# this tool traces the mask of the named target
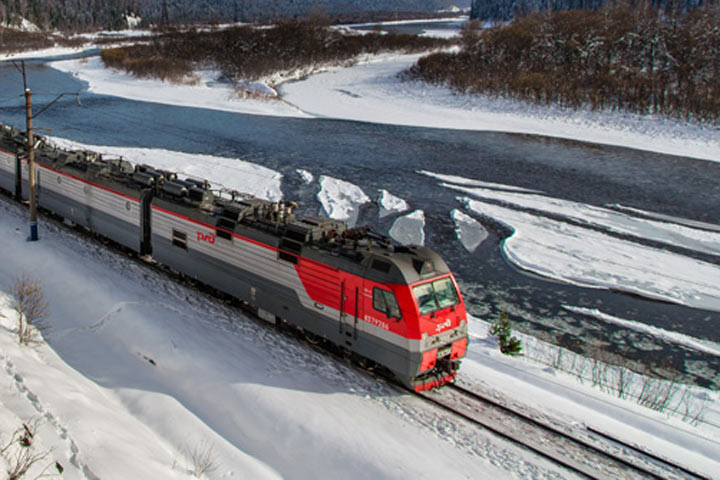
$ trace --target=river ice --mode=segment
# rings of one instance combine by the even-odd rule
[[[423,210],[416,210],[395,220],[388,234],[396,241],[404,245],[408,245],[412,244],[419,245],[424,245],[425,239],[425,234],[424,230],[425,224],[425,216]]]
[[[409,209],[409,205],[405,200],[394,195],[385,189],[381,189],[379,199],[379,217],[382,218],[395,213],[400,213]]]
[[[503,249],[509,260],[524,269],[543,276],[582,286],[618,290],[656,299],[720,312],[720,266],[639,244],[575,225],[468,198],[460,198],[471,212],[488,217],[508,226],[514,233],[503,242]]]
[[[363,192],[361,188],[347,181],[324,175],[322,175],[319,180],[321,188],[317,195],[317,197],[329,217],[339,220],[346,220],[350,226],[354,226],[357,221],[360,206],[372,200]]]
[[[471,253],[488,237],[488,233],[481,223],[458,209],[454,209],[449,213],[454,222],[456,235],[464,247]]]

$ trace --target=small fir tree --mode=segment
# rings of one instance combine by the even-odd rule
[[[522,345],[520,340],[516,337],[512,335],[512,328],[508,316],[506,312],[502,312],[497,321],[493,323],[490,329],[490,334],[498,337],[501,352],[506,355],[515,356],[522,355]]]

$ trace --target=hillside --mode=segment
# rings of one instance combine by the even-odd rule
[[[274,20],[306,15],[311,11],[324,11],[334,16],[351,16],[365,12],[385,12],[385,16],[391,16],[392,12],[428,13],[454,6],[469,8],[470,0],[196,0],[148,0],[144,1],[126,0],[0,0],[0,24],[18,24],[24,18],[44,29],[78,30],[92,28],[115,29],[125,28],[124,16],[128,13],[134,13],[150,22],[160,22],[163,17],[163,4],[167,4],[167,19],[171,22],[226,21],[245,21]]]
[[[500,20],[504,21],[530,13],[545,11],[556,12],[577,9],[594,10],[621,2],[615,2],[603,0],[472,0],[471,13],[471,18],[494,21]],[[707,4],[713,4],[712,0],[708,3],[701,0],[681,0],[677,1],[663,0],[653,0],[644,2],[626,2],[630,5],[644,8],[650,5],[670,10],[685,11],[690,8]]]
[[[497,96],[538,104],[566,108],[600,110],[611,109],[637,114],[659,114],[669,117],[699,120],[717,124],[720,119],[719,83],[720,61],[718,22],[720,11],[711,6],[699,7],[684,13],[670,14],[659,8],[639,8],[618,5],[599,11],[576,10],[534,14],[516,18],[510,23],[487,28],[471,24],[463,31],[463,48],[458,52],[437,53],[421,59],[410,71],[410,76],[467,93]]]

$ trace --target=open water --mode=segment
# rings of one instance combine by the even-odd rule
[[[79,105],[73,97],[63,98],[35,121],[42,132],[90,144],[158,148],[238,158],[260,164],[284,173],[284,198],[298,200],[305,214],[318,214],[321,208],[314,188],[301,181],[295,169],[305,169],[317,176],[325,174],[355,183],[372,197],[381,187],[408,201],[411,207],[426,211],[426,244],[442,254],[458,277],[471,314],[492,321],[505,310],[518,329],[584,353],[611,352],[627,360],[631,365],[715,388],[720,387],[720,359],[637,332],[633,332],[562,309],[562,305],[596,308],[609,314],[720,343],[720,314],[652,301],[610,291],[581,288],[550,281],[518,271],[502,255],[500,243],[507,233],[489,225],[490,237],[471,255],[458,242],[449,212],[458,207],[457,192],[439,186],[437,180],[415,173],[424,170],[540,190],[554,197],[596,205],[617,203],[646,210],[720,225],[720,163],[534,136],[382,125],[339,120],[266,117],[140,102],[89,93],[85,84],[38,61],[27,66],[36,111],[62,92],[81,92]],[[24,128],[23,92],[20,74],[10,64],[0,64],[0,122]],[[379,219],[376,205],[362,209],[359,222],[370,224],[378,231],[386,234],[395,217]]]

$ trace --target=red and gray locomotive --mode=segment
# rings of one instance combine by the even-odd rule
[[[322,217],[299,216],[293,212],[295,203],[270,202],[242,194],[211,189],[209,182],[186,178],[145,165],[134,166],[123,159],[106,159],[94,152],[52,148],[40,139],[35,156],[39,206],[69,222],[86,228],[138,253],[243,301],[267,322],[287,324],[309,332],[387,369],[400,383],[417,391],[435,388],[453,380],[468,344],[466,309],[456,282],[446,263],[434,252],[422,246],[400,246],[366,228],[349,228],[345,222]],[[23,200],[28,196],[28,170],[24,153],[25,135],[13,128],[0,127],[0,188]]]

